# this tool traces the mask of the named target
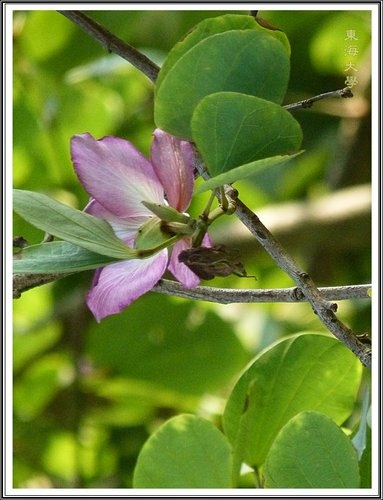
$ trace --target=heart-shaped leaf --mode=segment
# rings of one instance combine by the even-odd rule
[[[265,488],[358,488],[360,484],[358,461],[356,452],[352,445],[350,440],[338,426],[326,415],[316,412],[303,412],[291,419],[280,431],[271,447],[264,466]]]
[[[137,257],[137,252],[126,245],[115,234],[111,226],[105,221],[83,212],[70,207],[39,193],[21,190],[14,190],[13,197],[14,211],[27,221],[38,228],[73,244],[99,254],[126,260]]]
[[[285,94],[289,76],[289,57],[282,43],[265,30],[234,30],[216,34],[202,40],[184,54],[168,71],[161,84],[156,90],[154,115],[156,125],[169,133],[192,140],[191,125],[191,117],[196,106],[202,98],[210,94],[223,91],[231,91],[260,97],[280,104]]]
[[[197,146],[212,177],[219,175],[234,168],[274,156],[295,153],[299,148],[302,141],[302,132],[299,124],[288,111],[275,103],[256,97],[233,92],[220,92],[208,96],[201,100],[193,113],[192,124],[193,139]],[[244,169],[245,176],[249,174],[251,167]]]
[[[27,247],[22,250],[21,254],[16,257],[13,262],[13,273],[30,273],[34,274],[55,273],[77,272],[101,267],[116,261],[114,258],[98,254],[64,241],[58,241]]]
[[[184,414],[173,418],[166,422],[145,444],[138,458],[134,474],[133,483],[134,488],[232,488],[231,475],[232,460],[230,444],[222,433],[210,422],[200,417]]]

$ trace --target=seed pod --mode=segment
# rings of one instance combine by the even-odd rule
[[[247,274],[242,263],[238,261],[239,253],[237,250],[227,248],[223,245],[218,245],[211,247],[200,247],[187,249],[181,252],[178,257],[179,261],[183,263],[197,275],[202,279],[209,280],[217,276],[225,277],[232,274],[243,277],[247,277]]]

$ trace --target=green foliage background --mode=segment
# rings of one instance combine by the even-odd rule
[[[243,368],[264,347],[288,334],[306,330],[325,331],[307,304],[219,305],[185,300],[152,293],[145,295],[121,314],[97,324],[85,306],[84,298],[93,274],[85,272],[30,291],[14,302],[14,487],[81,487],[112,488],[131,487],[133,471],[139,452],[147,438],[163,421],[184,411],[204,416],[219,426],[227,396]],[[69,157],[69,137],[87,131],[96,137],[115,135],[127,138],[147,154],[153,129],[153,87],[149,80],[116,55],[109,54],[71,22],[55,11],[19,11],[14,16],[14,184],[17,188],[43,192],[79,209],[87,203],[87,196],[75,176]],[[326,101],[293,114],[303,127],[305,154],[284,165],[237,184],[243,201],[261,213],[265,207],[281,207],[288,218],[287,203],[294,201],[301,207],[345,188],[369,186],[371,170],[370,131],[370,13],[350,11],[262,11],[260,15],[285,31],[291,43],[291,77],[285,104],[345,86],[345,35],[347,28],[357,31],[359,54],[352,59],[359,70],[354,99]],[[322,286],[366,283],[370,281],[370,214],[357,212],[345,220],[329,219],[315,225],[284,228],[282,220],[275,233],[302,267]],[[175,42],[200,20],[226,13],[222,11],[88,11],[93,18],[160,64]],[[257,281],[236,278],[218,278],[211,284],[226,287],[282,287],[294,284],[240,228],[233,216],[212,228],[213,239],[219,244],[228,233],[233,246],[241,249],[248,273],[257,275]],[[340,302],[340,318],[358,333],[370,330],[370,307],[366,301]],[[23,235],[31,244],[40,242],[44,235],[15,216],[14,235]],[[194,200],[191,212],[198,214],[207,198],[203,194]]]

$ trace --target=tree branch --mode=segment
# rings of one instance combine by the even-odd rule
[[[159,67],[143,54],[132,46],[115,36],[98,23],[80,11],[62,10],[57,11],[69,19],[96,40],[110,52],[113,52],[129,62],[148,77],[154,83],[159,71]]]
[[[286,252],[280,244],[249,208],[237,198],[237,193],[228,185],[227,194],[236,205],[236,215],[261,244],[266,251],[283,270],[293,279],[324,325],[359,358],[364,365],[371,367],[371,351],[355,334],[336,317],[337,305],[329,301],[322,294],[308,274],[300,270],[296,263]],[[110,51],[114,52],[130,62],[154,82],[158,74],[159,68],[151,61],[131,46],[122,41],[84,14],[78,11],[59,11],[79,26],[97,40]],[[352,97],[351,89],[347,88],[338,91],[328,92],[294,104],[285,105],[285,109],[291,110],[310,107],[314,102],[331,97]],[[208,177],[206,170],[201,162],[197,162],[197,167],[204,178]]]
[[[211,302],[223,304],[240,303],[289,303],[306,302],[307,299],[302,290],[297,287],[274,289],[234,289],[205,286],[198,286],[192,289],[187,288],[177,282],[163,279],[152,289],[152,291],[184,298]],[[318,288],[323,298],[327,300],[370,299],[369,292],[371,285],[368,284],[364,285],[356,285]]]
[[[306,301],[306,297],[299,288],[263,289],[234,289],[205,286],[201,286],[191,289],[184,287],[179,283],[171,280],[161,279],[153,289],[153,291],[167,295],[173,295],[184,298],[207,301],[224,304],[235,303],[298,302],[302,302]],[[13,277],[13,298],[19,298],[23,292],[37,287],[66,277],[74,273],[58,273],[56,274],[15,274]],[[372,286],[368,284],[363,285],[340,286],[334,287],[324,287],[319,289],[323,297],[330,300],[369,299],[368,291]]]
[[[294,280],[321,321],[328,329],[335,336],[355,354],[365,366],[371,367],[371,353],[370,348],[360,341],[354,333],[336,317],[337,304],[328,301],[321,293],[309,275],[301,270],[280,244],[252,211],[237,198],[237,208],[236,213],[238,217],[255,237],[280,268],[281,268]]]

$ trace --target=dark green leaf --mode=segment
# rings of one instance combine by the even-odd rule
[[[257,97],[231,92],[220,92],[208,96],[201,100],[193,113],[192,124],[193,139],[206,164],[210,174],[213,177],[234,168],[262,159],[278,155],[288,155],[296,152],[300,147],[302,140],[302,132],[299,124],[288,111],[276,104]]]
[[[88,214],[65,205],[42,194],[29,191],[19,190],[15,189],[13,197],[14,211],[28,222],[40,229],[71,243],[96,253],[119,259],[126,259],[136,258],[136,252],[124,244],[115,234],[111,226],[105,221],[92,216]]]
[[[289,76],[289,58],[283,45],[266,31],[256,30],[234,30],[213,35],[201,41],[192,48],[171,67],[157,90],[155,98],[155,122],[157,126],[172,134],[192,140],[191,119],[196,106],[202,98],[210,94],[223,91],[230,91],[257,96],[269,100],[280,103],[285,95]]]
[[[292,418],[280,431],[271,447],[264,466],[265,488],[358,488],[360,483],[358,464],[356,452],[352,445],[350,440],[338,426],[326,415],[316,412],[303,412]]]
[[[276,31],[267,29],[259,25],[252,16],[247,15],[227,14],[226,15],[204,19],[188,33],[186,37],[176,44],[169,53],[156,80],[156,88],[158,89],[169,70],[177,61],[198,43],[204,39],[215,34],[235,30],[243,30],[248,29],[261,30],[275,37],[284,45],[289,56],[290,54],[290,46],[286,35],[281,31]]]
[[[210,422],[202,418],[191,415],[184,414],[175,417],[166,422],[145,444],[138,458],[134,474],[133,483],[133,488],[228,488],[232,487],[231,478],[232,457],[230,444],[222,433]]]

